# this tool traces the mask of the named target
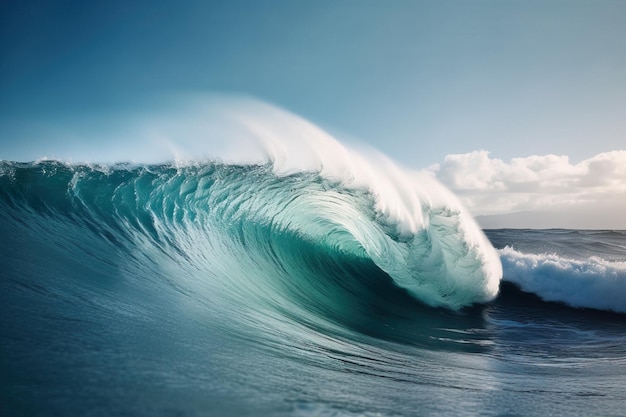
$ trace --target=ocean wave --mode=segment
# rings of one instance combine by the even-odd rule
[[[457,209],[422,200],[420,208],[424,216],[420,228],[412,232],[404,229],[379,210],[380,198],[367,189],[348,187],[312,171],[277,176],[272,165],[243,166],[207,163],[190,166],[70,165],[52,161],[23,164],[3,162],[0,177],[3,200],[19,212],[15,217],[25,219],[28,215],[60,215],[133,252],[140,248],[160,251],[164,258],[184,259],[191,267],[204,270],[221,279],[241,280],[227,285],[250,292],[241,297],[256,296],[275,301],[287,292],[292,301],[295,294],[311,306],[337,310],[325,288],[331,280],[355,294],[365,293],[372,278],[390,281],[427,305],[457,309],[476,302],[488,301],[496,295],[499,281],[499,263],[493,262],[491,246],[467,238],[481,233],[467,215]]]
[[[578,410],[589,395],[619,396],[622,383],[601,394],[594,385],[621,375],[617,366],[623,356],[623,328],[600,315],[543,302],[506,282],[496,299],[502,271],[500,256],[454,196],[427,175],[410,172],[383,157],[350,149],[302,120],[284,115],[251,115],[241,119],[249,134],[259,138],[261,154],[250,159],[235,152],[234,159],[212,158],[203,142],[190,149],[181,144],[176,158],[128,163],[73,163],[44,159],[27,163],[0,161],[0,304],[3,310],[1,349],[6,358],[2,373],[11,415],[73,414],[142,415],[209,413],[215,415],[335,415],[345,409],[347,414],[397,415],[486,414],[494,403],[517,404],[519,380],[525,391],[574,400],[562,414]],[[544,388],[562,382],[564,375],[574,383],[551,393]],[[117,153],[133,161],[133,150],[109,145]],[[500,241],[520,242],[506,232]],[[526,414],[546,414],[532,406]],[[479,395],[468,408],[467,395]],[[487,302],[459,311],[464,305]]]
[[[118,149],[118,162],[127,150],[132,160],[137,147],[174,149],[169,163],[70,163],[44,159],[28,164],[1,162],[0,175],[5,201],[16,202],[21,197],[27,206],[36,210],[60,212],[115,240],[152,245],[170,256],[174,253],[196,262],[200,260],[204,269],[221,272],[227,276],[242,263],[266,276],[290,274],[297,277],[310,270],[354,282],[373,275],[372,267],[426,305],[457,309],[470,304],[488,301],[496,297],[502,270],[497,253],[455,196],[428,174],[406,170],[375,151],[349,148],[318,127],[293,114],[253,100],[220,100],[218,104],[202,99],[185,108],[184,117],[153,118],[149,136],[141,136]],[[354,278],[346,266],[363,261],[369,265]],[[285,279],[308,284],[317,278]],[[215,143],[229,143],[229,153]],[[266,287],[255,292],[273,294],[273,290]],[[315,253],[314,259],[300,252],[306,243],[306,254]],[[149,142],[155,135],[159,142]],[[261,283],[266,278],[253,278]]]
[[[503,279],[516,284],[524,291],[534,293],[546,301],[561,302],[573,307],[591,308],[626,313],[626,262],[609,261],[598,257],[590,257],[586,259],[571,259],[554,254],[538,254],[522,253],[508,246],[499,250],[503,268]]]

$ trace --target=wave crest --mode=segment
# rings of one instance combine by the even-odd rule
[[[534,293],[547,301],[561,302],[571,306],[607,310],[626,313],[626,262],[611,262],[595,256],[585,260],[568,259],[554,254],[532,254],[522,253],[510,247],[506,247],[499,250],[504,272],[504,280],[512,282],[520,286],[524,291]]]

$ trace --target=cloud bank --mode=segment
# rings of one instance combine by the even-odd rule
[[[488,227],[550,227],[626,229],[626,150],[617,150],[599,154],[577,163],[571,163],[567,156],[548,155],[514,158],[507,162],[490,156],[489,152],[482,150],[469,153],[447,155],[443,163],[431,166],[427,169],[460,196],[468,208]]]

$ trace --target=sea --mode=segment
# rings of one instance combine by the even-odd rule
[[[626,230],[482,230],[453,195],[427,178],[409,176],[390,170],[357,181],[310,170],[278,171],[274,163],[238,164],[215,161],[153,164],[74,164],[49,159],[25,163],[0,161],[0,416],[225,416],[328,417],[473,416],[625,416],[626,407]]]

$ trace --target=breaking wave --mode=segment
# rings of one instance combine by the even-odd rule
[[[37,233],[43,235],[47,226],[44,219],[50,217],[95,234],[129,253],[152,253],[152,261],[159,265],[173,261],[179,266],[207,272],[207,278],[248,293],[245,297],[261,297],[271,303],[288,293],[308,302],[333,311],[333,300],[324,290],[331,281],[357,294],[376,284],[371,279],[388,280],[425,304],[457,309],[467,305],[492,299],[497,293],[500,274],[496,253],[471,220],[458,206],[420,200],[418,224],[413,217],[401,222],[384,209],[390,206],[367,189],[349,187],[314,172],[302,172],[278,176],[271,165],[249,166],[206,163],[180,167],[170,165],[130,166],[106,166],[68,165],[53,161],[24,164],[3,162],[1,166],[2,199],[16,219],[41,228]],[[395,300],[378,300],[391,303]]]
[[[571,259],[555,254],[532,254],[519,252],[509,246],[499,250],[504,271],[503,275],[505,280],[519,285],[522,290],[536,294],[546,301],[562,302],[573,307],[580,307],[614,311],[624,313],[626,308],[626,262],[610,261],[597,257],[590,257],[586,259]]]

